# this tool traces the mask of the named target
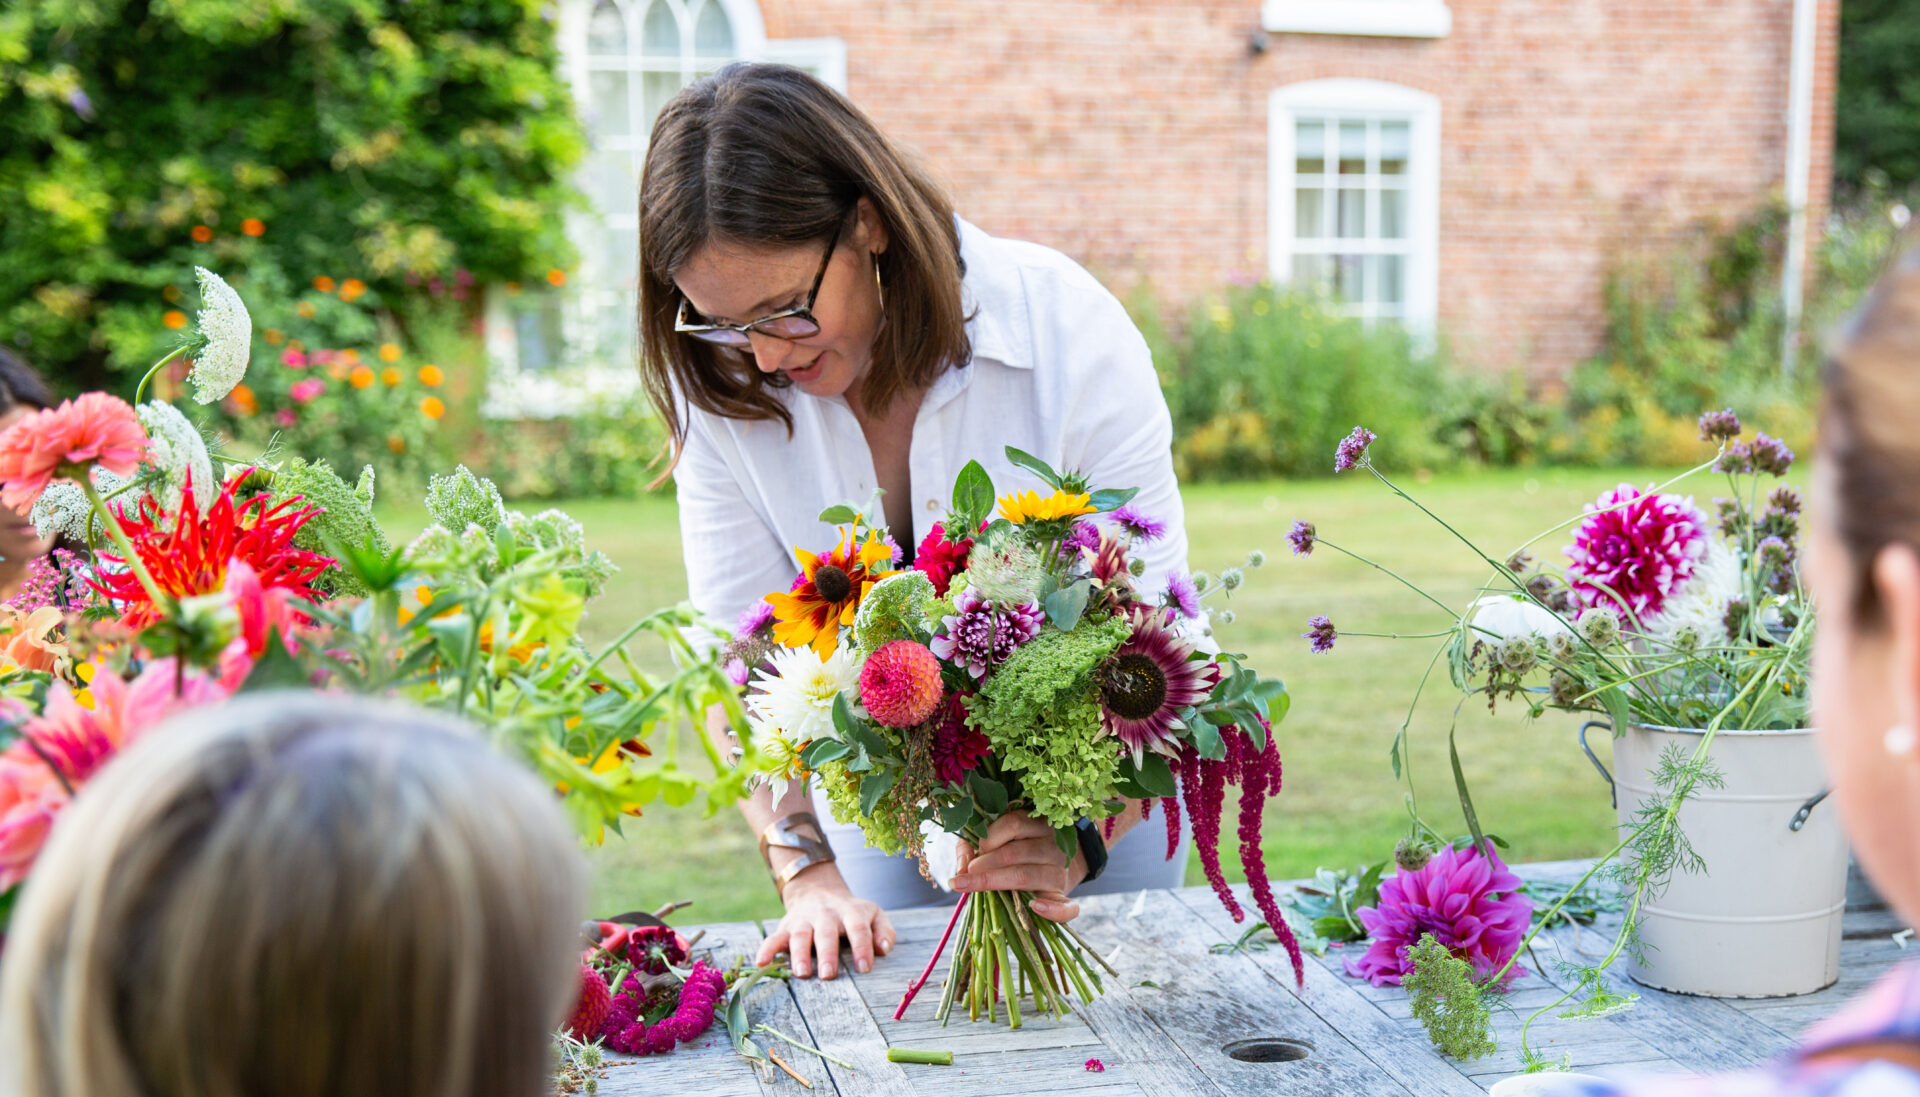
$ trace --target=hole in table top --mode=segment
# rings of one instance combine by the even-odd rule
[[[1312,1052],[1312,1045],[1306,1041],[1284,1038],[1257,1038],[1232,1042],[1224,1046],[1222,1050],[1231,1058],[1238,1061],[1257,1063],[1280,1063],[1298,1061],[1308,1058]]]

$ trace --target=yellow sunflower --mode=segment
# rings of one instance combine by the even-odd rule
[[[843,541],[823,557],[795,548],[802,565],[801,581],[790,591],[767,594],[764,600],[774,608],[773,639],[791,649],[809,645],[822,660],[831,657],[837,648],[840,625],[851,626],[867,592],[881,579],[896,573],[887,569],[895,550],[872,532],[864,543],[856,545],[854,532],[849,530]]]
[[[999,505],[1001,516],[1015,525],[1033,521],[1045,521],[1071,518],[1094,513],[1096,509],[1090,502],[1090,495],[1085,493],[1074,494],[1058,490],[1043,498],[1035,491],[1029,490],[1000,498]]]

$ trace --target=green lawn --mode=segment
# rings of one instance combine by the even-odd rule
[[[1276,878],[1308,875],[1318,865],[1348,865],[1386,857],[1405,826],[1405,782],[1396,784],[1388,762],[1388,748],[1436,642],[1344,637],[1331,654],[1312,656],[1301,636],[1308,616],[1326,612],[1342,630],[1426,633],[1446,623],[1387,576],[1323,548],[1306,560],[1289,555],[1284,536],[1294,517],[1311,519],[1323,537],[1376,558],[1458,606],[1469,600],[1488,570],[1446,532],[1368,478],[1350,474],[1334,480],[1197,486],[1186,491],[1193,566],[1215,572],[1262,548],[1270,561],[1232,599],[1238,620],[1217,633],[1228,649],[1246,652],[1259,670],[1285,679],[1293,696],[1292,712],[1278,729],[1287,788],[1267,810],[1264,849]],[[1578,720],[1557,714],[1530,723],[1518,711],[1489,715],[1482,703],[1460,707],[1457,740],[1481,821],[1510,842],[1515,860],[1546,860],[1596,854],[1610,844],[1612,814],[1603,785],[1574,742]],[[775,915],[779,907],[751,837],[736,815],[702,819],[697,811],[657,808],[596,851],[593,909],[604,914],[691,897],[699,921]],[[1643,486],[1666,477],[1655,471],[1531,469],[1443,476],[1406,488],[1497,557],[1573,513],[1602,490],[1624,480]],[[604,640],[642,613],[684,597],[674,504],[658,497],[632,501],[581,501],[567,507],[622,570],[591,611],[589,636]],[[1413,719],[1411,764],[1424,815],[1439,827],[1465,831],[1446,761],[1447,732],[1459,700],[1440,675]],[[1537,555],[1555,555],[1567,538],[1559,533],[1536,546]],[[1237,842],[1231,815],[1224,828],[1230,865]],[[1703,478],[1691,485],[1707,505],[1715,484]],[[1190,882],[1203,883],[1196,860]]]

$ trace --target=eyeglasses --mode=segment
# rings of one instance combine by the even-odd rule
[[[688,322],[691,311],[689,303],[683,295],[675,322],[675,331],[712,344],[737,348],[749,346],[748,334],[754,332],[784,340],[798,340],[818,334],[822,328],[811,312],[838,241],[837,231],[831,240],[804,303],[798,307],[773,313],[745,324],[737,325],[705,322],[699,323]]]

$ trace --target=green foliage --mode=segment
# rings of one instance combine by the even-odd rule
[[[0,20],[0,190],[15,198],[0,209],[0,334],[69,386],[94,387],[165,352],[166,288],[188,284],[193,263],[219,271],[245,293],[249,276],[277,271],[301,284],[316,274],[362,278],[400,315],[406,282],[468,274],[481,283],[527,282],[571,261],[562,216],[576,199],[566,177],[585,146],[560,69],[553,25],[533,0],[48,0],[12,6]]]
[[[1900,189],[1920,183],[1920,68],[1913,59],[1920,55],[1920,0],[1850,0],[1841,7],[1834,166],[1837,180],[1864,187],[1876,170]]]
[[[1413,970],[1402,981],[1410,995],[1412,1016],[1421,1023],[1435,1047],[1463,1062],[1495,1052],[1490,1014],[1468,963],[1455,956],[1429,933],[1408,951]]]
[[[587,413],[568,419],[490,422],[471,461],[499,484],[507,497],[515,499],[633,498],[652,489],[653,481],[666,470],[666,433],[645,402],[637,397],[631,400],[598,402]]]

